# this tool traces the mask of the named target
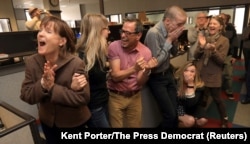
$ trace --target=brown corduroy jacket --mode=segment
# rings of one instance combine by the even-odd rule
[[[40,104],[39,111],[39,115],[40,121],[51,127],[55,124],[57,127],[66,128],[75,127],[80,125],[86,122],[90,118],[91,114],[87,106],[90,98],[89,85],[87,84],[82,90],[76,91],[72,90],[71,87],[72,77],[74,73],[78,73],[85,74],[84,69],[84,63],[81,59],[76,56],[70,54],[65,58],[59,58],[56,64],[58,65],[55,71],[55,83],[51,91],[47,93],[43,91],[41,84],[41,80],[43,72],[44,63],[46,61],[44,57],[38,54],[36,54],[29,57],[25,60],[26,67],[25,74],[25,78],[22,84],[21,93],[20,98],[24,101],[30,104]]]
[[[212,51],[207,63],[207,65],[204,65],[205,55],[205,51],[210,51],[201,49],[199,45],[195,51],[194,55],[195,59],[198,59],[197,65],[199,70],[200,70],[200,74],[202,79],[205,83],[205,86],[210,87],[221,87],[222,81],[222,75],[224,63],[226,57],[229,49],[229,40],[225,37],[221,35],[216,42],[215,47],[216,51]]]

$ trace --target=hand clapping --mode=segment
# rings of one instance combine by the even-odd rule
[[[53,86],[54,85],[55,77],[55,73],[54,71],[57,66],[55,63],[55,65],[51,65],[51,64],[48,60],[44,65],[44,74],[42,76],[42,83],[41,83],[43,88],[49,91]]]
[[[215,49],[215,42],[213,43],[207,43],[205,36],[203,34],[199,33],[198,38],[200,46],[202,49],[213,50]]]

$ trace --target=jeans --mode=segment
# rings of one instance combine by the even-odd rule
[[[149,78],[148,83],[147,83],[152,93],[152,94],[155,98],[162,113],[163,120],[160,126],[164,128],[176,128],[178,123],[177,110],[177,92],[176,83],[173,74],[171,70],[169,70],[164,73],[162,73],[156,74],[152,73]]]
[[[90,109],[92,115],[90,119],[88,120],[87,125],[90,128],[108,128],[110,127],[107,115],[107,106],[103,106],[95,109]]]

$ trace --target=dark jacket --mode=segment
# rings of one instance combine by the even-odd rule
[[[98,59],[97,58],[94,65],[88,72],[89,80],[90,92],[90,96],[91,98],[89,103],[88,106],[90,109],[91,110],[106,106],[108,104],[109,94],[107,87],[107,81],[106,76],[107,78],[107,73],[108,69],[106,68],[101,68],[100,64]],[[78,56],[86,62],[86,58],[84,53],[80,51]]]
[[[90,109],[94,109],[105,106],[109,103],[108,102],[109,95],[106,82],[107,82],[106,76],[107,74],[107,69],[106,71],[104,67],[102,70],[98,61],[97,59],[94,65],[88,73],[89,77],[90,91],[90,97],[91,97],[89,105],[88,105]]]
[[[75,72],[79,73],[84,74],[84,64],[82,60],[76,56],[69,55],[65,58],[59,58],[56,64],[58,65],[55,71],[55,83],[52,89],[49,93],[44,92],[41,85],[41,81],[45,59],[43,56],[36,54],[27,58],[25,62],[26,63],[25,78],[22,84],[21,93],[20,98],[24,101],[30,104],[35,104],[40,103],[39,112],[39,117],[42,122],[51,127],[55,124],[58,127],[69,128],[78,126],[84,123],[89,119],[91,115],[89,110],[87,106],[90,98],[89,85],[86,85],[83,90],[78,91],[74,91],[69,87],[71,87],[72,77]]]
[[[229,45],[230,43],[228,53],[227,55],[229,56],[230,55],[235,58],[237,57],[237,51],[234,51],[237,49],[234,49],[239,47],[238,44],[239,43],[238,40],[236,30],[233,24],[229,23],[228,23],[225,28],[225,33],[222,34],[229,39]]]
[[[183,112],[190,115],[194,116],[196,118],[201,118],[206,117],[206,112],[203,106],[202,106],[204,91],[204,87],[200,87],[202,88],[197,88],[195,91],[195,96],[192,98],[187,98],[184,96],[178,97],[178,108],[180,105],[183,109]],[[178,110],[178,114],[180,114],[179,112]]]
[[[250,49],[250,25],[246,26],[248,27],[245,27],[242,34],[243,48],[243,49],[247,48],[245,49]]]

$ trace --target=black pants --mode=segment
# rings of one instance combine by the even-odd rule
[[[250,69],[249,69],[245,72],[247,73],[246,76],[246,91],[247,91],[245,99],[248,100],[250,100]],[[250,67],[250,59],[248,59],[248,67]]]
[[[176,128],[178,123],[177,110],[177,92],[176,83],[173,74],[171,70],[166,71],[168,72],[156,74],[151,74],[148,81],[148,85],[152,93],[155,98],[162,113],[163,120],[161,124],[161,127],[166,128]]]
[[[245,70],[247,73],[248,67],[249,64],[247,63],[249,63],[250,55],[250,48],[243,48],[244,61],[245,65]]]
[[[46,144],[60,144],[60,141],[64,141],[62,140],[61,140],[60,136],[61,132],[64,132],[65,131],[70,133],[70,130],[74,131],[72,133],[79,131],[79,132],[84,130],[84,129],[86,125],[87,124],[83,124],[79,126],[71,128],[59,128],[54,125],[53,127],[50,127],[45,124],[41,122],[41,124],[43,131],[44,134],[46,139]]]

